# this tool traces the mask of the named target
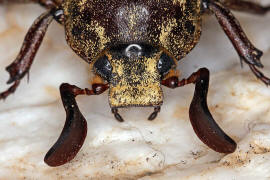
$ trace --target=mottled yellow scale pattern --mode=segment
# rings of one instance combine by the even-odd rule
[[[103,50],[119,43],[131,43],[142,42],[162,47],[170,52],[178,60],[182,59],[188,53],[192,50],[199,40],[201,33],[201,0],[120,0],[71,0],[65,0],[63,5],[65,18],[66,40],[74,51],[89,63],[94,61]]]
[[[133,3],[132,3],[127,6],[117,8],[116,13],[117,28],[118,30],[117,37],[119,41],[126,42],[140,42],[144,41],[148,38],[147,35],[147,29],[148,25],[147,23],[149,20],[149,13],[145,7],[145,6]]]
[[[88,21],[85,18],[82,22],[83,15],[85,15],[84,10],[87,8],[85,4],[89,5],[89,0],[83,0],[73,1],[67,0],[64,4],[64,13],[65,17],[70,17],[65,19],[66,33],[66,38],[68,43],[76,53],[84,59],[89,62],[94,59],[90,57],[97,57],[102,50],[106,47],[106,44],[110,42],[110,38],[105,34],[105,28],[101,25],[99,21],[95,20],[92,20],[90,15]],[[75,8],[76,7],[80,7],[75,10],[71,8],[74,8],[74,4],[76,4]],[[75,16],[74,11],[76,11]],[[70,14],[71,11],[73,14]]]
[[[159,39],[162,45],[162,47],[166,47],[170,46],[168,39],[170,38],[170,34],[173,28],[173,27],[177,26],[176,20],[174,19],[171,20],[161,25],[161,32],[159,36]]]
[[[180,4],[182,8],[183,6],[183,9],[187,0],[173,0],[173,4],[177,5]]]
[[[139,106],[154,106],[161,105],[163,101],[163,96],[162,91],[160,85],[160,76],[157,69],[157,59],[159,59],[161,52],[154,54],[153,57],[145,59],[145,57],[134,59],[133,62],[126,64],[124,59],[111,59],[111,64],[113,68],[113,73],[115,76],[111,84],[109,92],[109,100],[111,107],[116,107]],[[130,64],[135,64],[131,67]]]
[[[187,0],[175,0],[172,2],[180,7],[183,14],[182,19],[178,20],[173,17],[169,17],[160,24],[158,24],[157,29],[160,32],[157,37],[156,33],[153,33],[150,35],[152,43],[157,43],[165,49],[172,53],[177,60],[179,60],[186,56],[195,46],[198,42],[200,38],[201,34],[201,25],[202,21],[201,16],[201,5],[200,1],[193,1],[196,6],[194,7],[192,12],[188,11],[187,6]],[[184,26],[188,23],[190,27],[194,28],[193,32],[190,32],[188,28]],[[177,34],[175,32],[177,28]]]
[[[156,106],[162,104],[163,96],[160,85],[161,77],[157,69],[157,63],[160,57],[162,51],[173,56],[173,60],[179,60],[186,56],[195,46],[199,40],[201,33],[201,0],[65,0],[63,4],[64,14],[64,21],[67,41],[71,48],[80,56],[89,63],[92,64],[100,57],[106,53],[111,63],[113,74],[112,82],[110,80],[109,100],[111,107],[142,106]],[[123,58],[123,59],[111,54],[107,50],[120,44],[139,44],[141,43],[161,48],[156,54],[149,57]],[[177,74],[177,71],[171,71],[165,78],[173,74]]]

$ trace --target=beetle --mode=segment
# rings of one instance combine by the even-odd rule
[[[175,88],[194,83],[195,91],[189,110],[190,121],[195,132],[202,142],[215,151],[222,153],[231,153],[235,151],[237,144],[218,125],[213,118],[207,106],[207,95],[209,83],[209,69],[201,68],[186,79],[178,80],[177,62],[188,54],[198,42],[201,34],[202,15],[206,13],[213,13],[239,55],[241,63],[246,63],[255,76],[268,86],[270,83],[270,79],[263,74],[258,68],[264,68],[260,60],[263,53],[249,41],[237,20],[229,10],[232,9],[257,14],[264,14],[269,11],[270,6],[263,7],[257,3],[239,0],[168,0],[164,1],[150,0],[105,0],[0,0],[0,3],[11,2],[37,2],[48,10],[38,17],[32,25],[26,35],[21,49],[15,61],[5,68],[11,74],[7,84],[12,84],[8,89],[0,94],[0,98],[4,99],[14,92],[19,85],[21,80],[29,71],[35,56],[41,44],[50,23],[54,20],[64,26],[67,42],[73,51],[91,66],[95,75],[91,89],[82,89],[64,82],[60,87],[61,98],[66,112],[66,121],[59,138],[47,153],[44,160],[49,166],[60,166],[72,160],[79,151],[84,142],[87,132],[87,123],[76,103],[75,97],[79,95],[98,95],[109,89],[109,102],[114,118],[120,122],[124,121],[118,111],[119,108],[134,106],[149,106],[154,107],[153,113],[149,115],[148,120],[154,120],[160,111],[163,100],[161,85],[171,88]]]

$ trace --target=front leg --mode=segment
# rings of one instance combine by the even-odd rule
[[[76,102],[75,97],[78,95],[97,95],[102,93],[109,88],[107,84],[93,84],[93,90],[86,89],[82,89],[76,86],[65,83],[60,86],[60,91],[61,97],[66,113],[66,121],[63,129],[60,136],[56,142],[47,153],[44,160],[48,165],[53,167],[62,165],[68,162],[74,158],[82,146],[84,142],[87,132],[87,123],[84,117],[81,113]]]
[[[28,31],[25,37],[23,44],[19,53],[15,60],[10,65],[5,68],[9,72],[10,76],[9,81],[8,79],[7,84],[9,84],[13,83],[10,88],[9,88],[5,91],[1,93],[0,94],[0,99],[4,99],[8,96],[15,91],[19,84],[21,79],[27,74],[29,74],[29,71],[38,50],[42,42],[48,27],[51,22],[52,22],[53,18],[58,21],[61,21],[62,14],[62,10],[56,10],[52,9],[54,10],[49,10],[37,18]]]
[[[207,97],[209,82],[209,71],[205,68],[201,68],[196,72],[192,74],[189,78],[179,81],[178,78],[174,76],[162,81],[162,85],[164,85],[170,88],[175,88],[183,86],[187,84],[194,83],[195,85],[195,90],[193,98],[189,110],[189,115],[191,123],[195,132],[202,142],[204,142],[207,146],[216,151],[222,153],[231,153],[235,151],[237,145],[218,125],[213,118],[208,108],[207,103]]]
[[[205,10],[209,10],[214,13],[219,23],[237,51],[240,58],[241,62],[243,61],[247,64],[248,64],[250,68],[257,78],[258,78],[267,85],[269,85],[270,83],[270,79],[263,75],[256,67],[263,68],[263,66],[261,62],[260,63],[260,59],[263,53],[252,44],[249,40],[245,34],[236,18],[233,15],[229,10],[221,5],[221,4],[211,0],[203,0],[203,6]]]
[[[48,11],[44,13],[39,17],[37,19],[33,24],[26,35],[21,49],[18,56],[17,57],[13,63],[6,67],[6,70],[9,72],[10,76],[9,81],[8,79],[7,84],[9,84],[13,83],[13,84],[9,89],[5,91],[0,94],[0,99],[4,99],[9,95],[14,92],[18,86],[21,79],[28,73],[33,61],[36,54],[40,46],[47,29],[53,18],[51,11]]]
[[[263,6],[255,2],[240,0],[219,0],[220,3],[224,6],[228,8],[233,10],[246,12],[254,14],[263,15],[270,11],[270,6]]]
[[[55,8],[60,6],[62,2],[62,0],[30,0],[36,3],[38,3],[42,6],[43,6],[48,9],[50,9]]]
[[[15,3],[38,3],[48,9],[55,8],[55,7],[59,7],[61,5],[62,1],[63,0],[0,0],[0,4]]]

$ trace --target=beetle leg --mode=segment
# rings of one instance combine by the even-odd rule
[[[38,3],[44,7],[48,9],[55,8],[60,6],[62,2],[62,0],[0,0],[0,4],[15,3]]]
[[[15,92],[20,83],[20,80],[16,80],[13,84],[14,85],[12,85],[5,91],[0,94],[0,99],[5,99],[9,94],[10,96],[10,94]]]
[[[253,65],[249,65],[249,66],[251,70],[258,79],[259,79],[267,85],[269,85],[270,83],[270,79],[268,78],[261,72]]]
[[[224,5],[224,6],[233,10],[246,12],[256,14],[263,15],[267,13],[270,9],[270,6],[263,6],[254,2],[239,0],[219,0],[220,3]]]
[[[269,85],[270,83],[270,79],[269,79],[262,74],[258,69],[257,71],[263,76],[257,76],[254,70],[255,67],[263,68],[263,64],[259,61],[263,53],[260,50],[253,46],[253,44],[249,41],[247,37],[243,31],[239,23],[233,15],[227,8],[223,7],[220,3],[214,2],[210,0],[204,0],[203,4],[204,8],[209,10],[214,13],[219,23],[237,51],[240,57],[240,60],[243,61],[249,65],[253,73],[262,81],[267,85]]]
[[[82,89],[76,86],[65,83],[60,86],[61,97],[66,113],[66,121],[63,129],[60,136],[56,142],[47,153],[44,160],[48,165],[53,167],[62,165],[73,159],[76,155],[82,146],[84,142],[87,132],[87,123],[84,117],[81,113],[76,102],[75,97],[78,95],[97,95],[102,93],[108,88],[108,84],[94,84],[92,90],[86,89]]]
[[[202,142],[204,142],[207,146],[216,151],[222,153],[230,153],[234,152],[236,148],[236,144],[218,125],[213,118],[208,108],[207,103],[207,95],[209,83],[209,71],[205,68],[201,68],[196,72],[192,74],[189,78],[179,81],[177,77],[171,77],[167,79],[162,81],[162,84],[168,87],[173,88],[180,87],[191,83],[195,83],[195,90],[193,98],[189,110],[189,115],[191,123],[195,132]]]
[[[31,0],[34,2],[38,3],[42,6],[48,9],[56,8],[60,6],[62,2],[62,0]]]
[[[18,86],[19,81],[28,73],[33,61],[36,54],[40,46],[47,29],[53,18],[52,13],[52,11],[47,11],[37,18],[36,20],[31,27],[26,35],[21,49],[19,54],[13,63],[6,67],[6,70],[9,72],[10,76],[9,81],[8,79],[7,84],[9,84],[13,83],[12,87],[13,87],[11,92],[10,88],[4,92],[0,93],[0,99],[4,99],[9,95],[15,91],[17,87],[17,86],[14,85],[17,84]]]

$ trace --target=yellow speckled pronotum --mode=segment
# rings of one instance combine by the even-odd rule
[[[26,36],[19,54],[13,63],[5,69],[10,73],[10,78],[7,83],[12,83],[11,87],[0,94],[0,99],[4,99],[16,90],[22,78],[28,73],[35,56],[51,21],[55,20],[64,27],[67,42],[74,52],[89,64],[95,75],[92,82],[92,89],[82,89],[76,86],[65,83],[60,86],[60,92],[63,104],[66,111],[66,122],[60,137],[46,155],[44,160],[50,166],[61,166],[74,158],[83,144],[87,131],[87,124],[77,105],[75,98],[78,95],[98,95],[109,89],[109,103],[115,118],[120,122],[124,121],[118,112],[119,108],[134,106],[149,106],[154,107],[154,112],[149,115],[148,120],[154,120],[160,111],[163,100],[163,94],[161,85],[171,88],[175,88],[194,83],[195,87],[194,96],[190,106],[189,113],[191,123],[196,134],[207,146],[220,153],[232,153],[236,148],[236,144],[215,122],[207,106],[207,96],[209,81],[209,71],[205,68],[201,68],[186,79],[179,80],[179,73],[177,69],[177,62],[188,54],[198,42],[201,34],[202,14],[214,14],[239,55],[241,60],[247,64],[256,77],[266,84],[270,85],[270,79],[263,75],[258,69],[263,67],[260,59],[262,52],[253,46],[246,36],[237,20],[228,9],[238,10],[258,14],[264,14],[269,11],[270,7],[264,7],[256,3],[240,0],[0,0],[0,4],[5,3],[36,2],[49,10],[38,17],[29,30]]]

